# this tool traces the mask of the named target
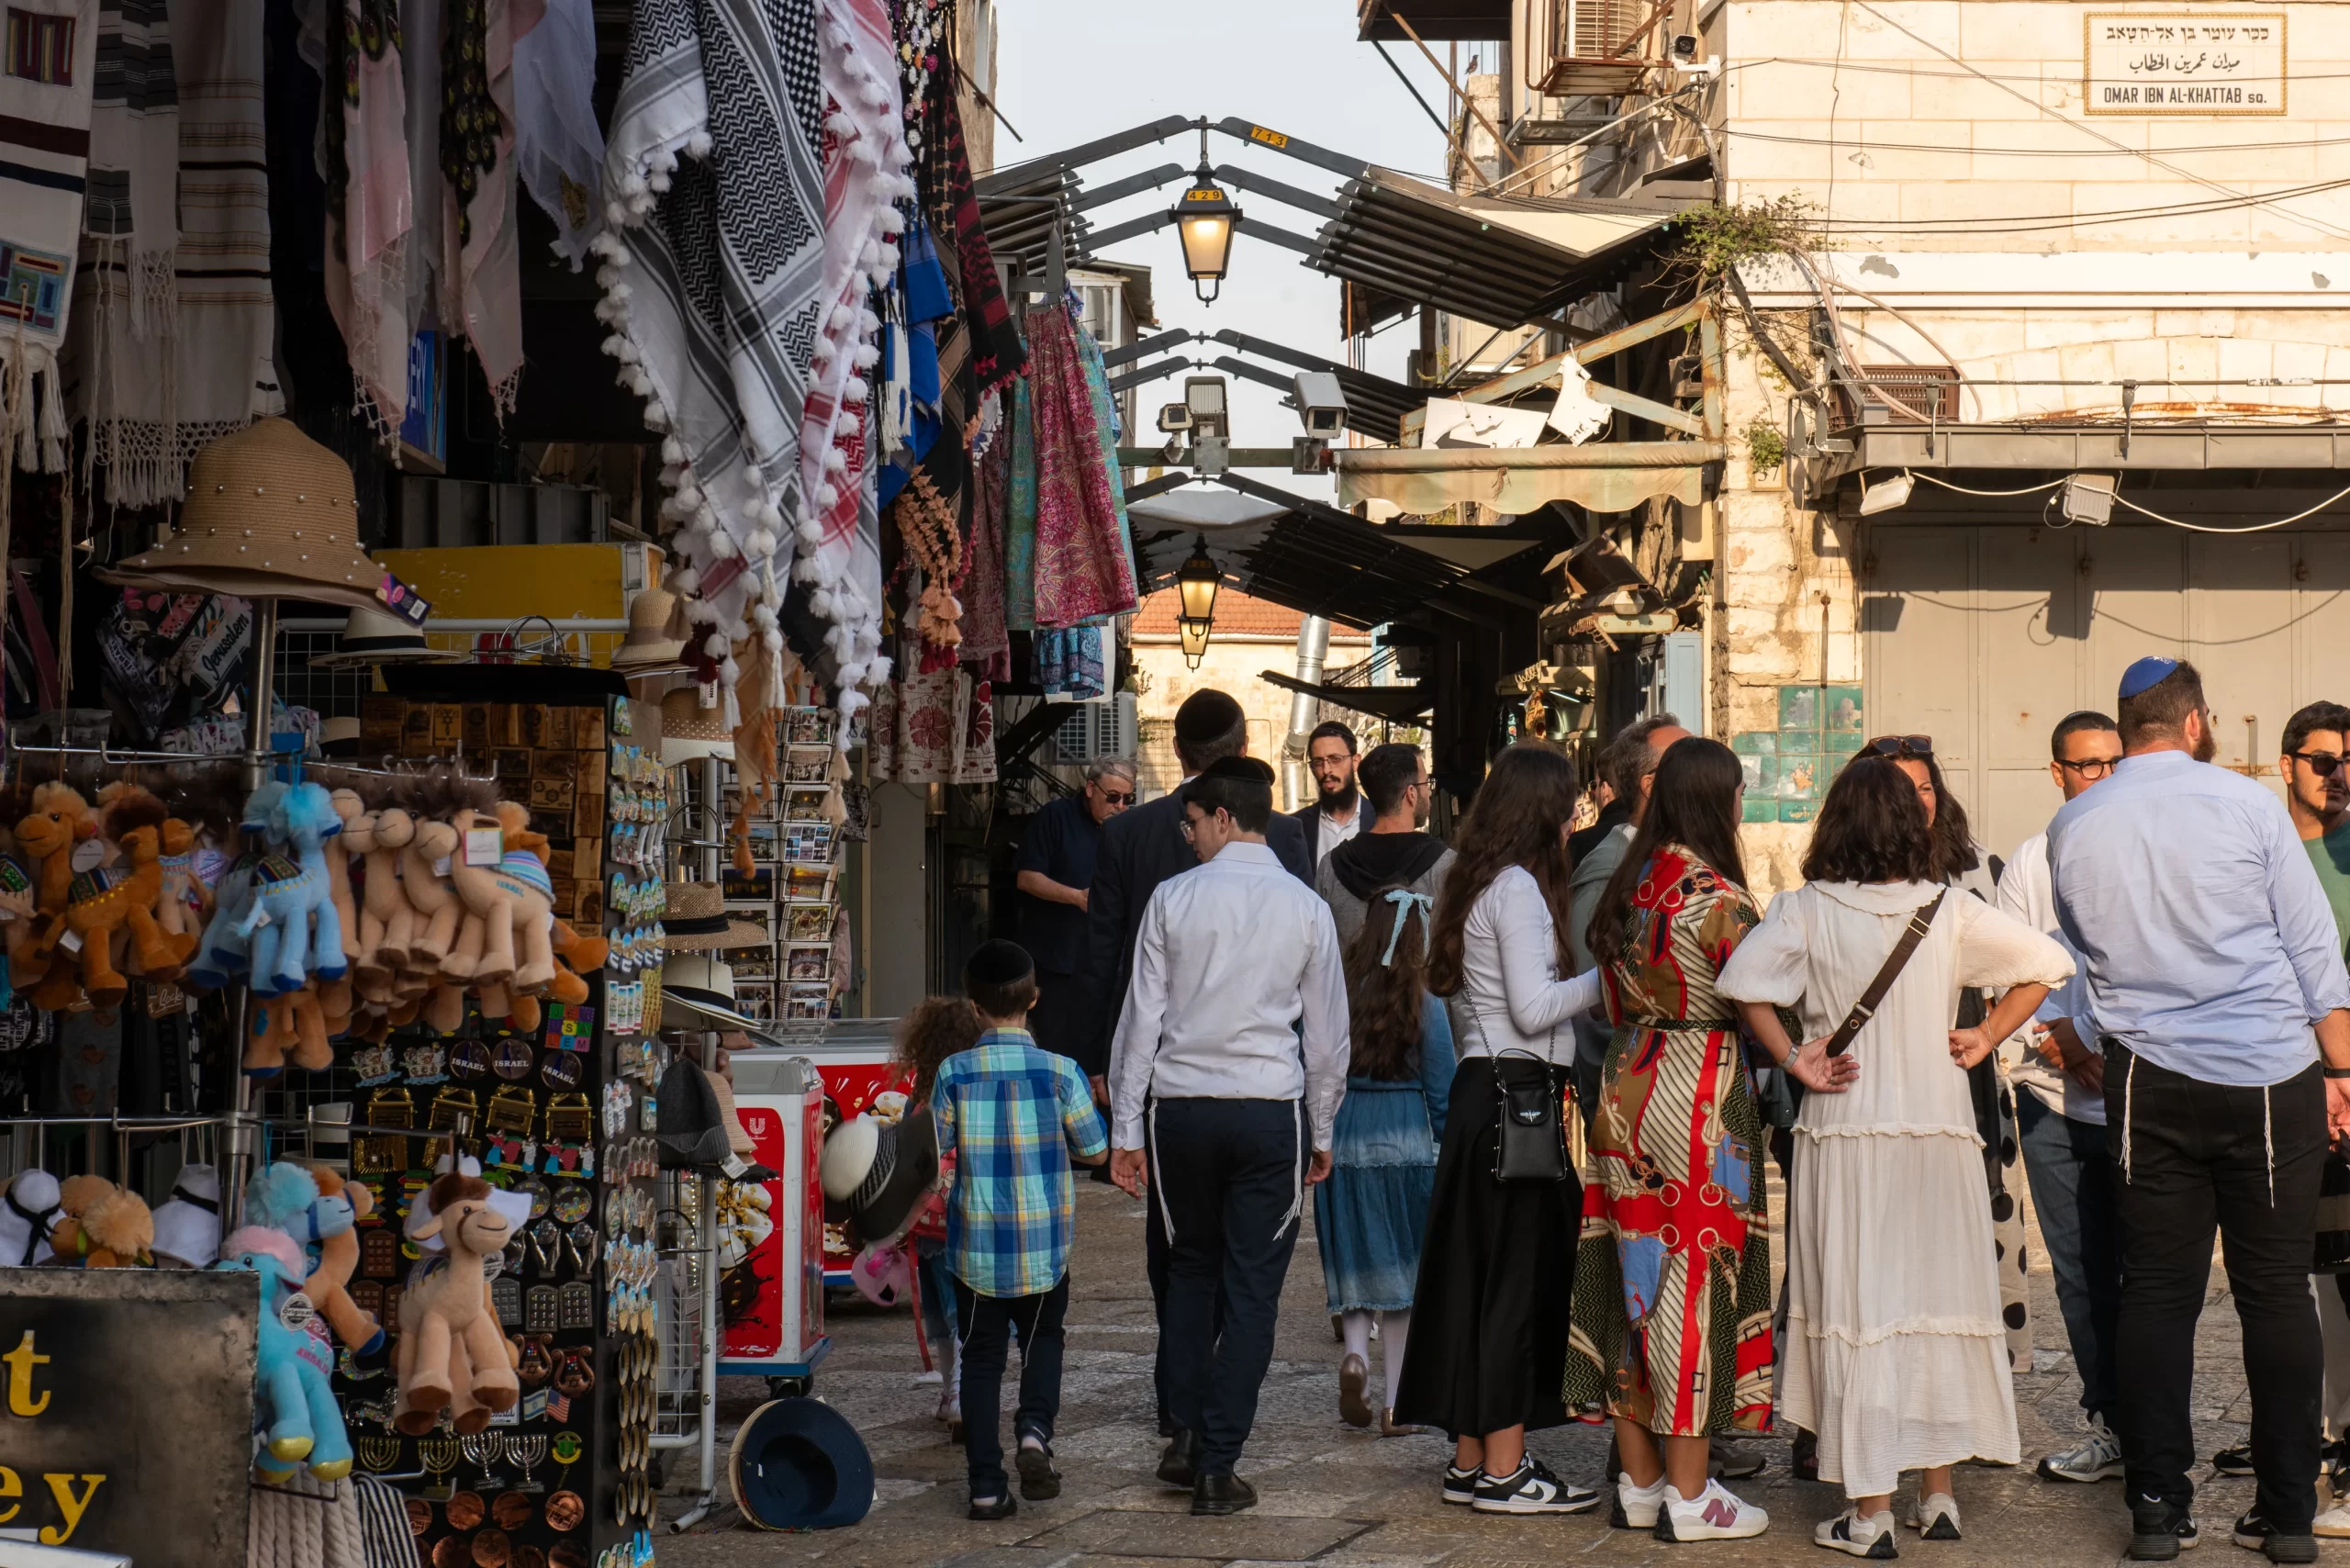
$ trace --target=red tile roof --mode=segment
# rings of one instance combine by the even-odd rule
[[[1248,595],[1227,585],[1219,590],[1214,603],[1214,632],[1215,635],[1295,637],[1302,617],[1296,610]],[[1180,590],[1170,588],[1143,598],[1133,628],[1135,635],[1174,637],[1180,608]],[[1333,627],[1333,642],[1367,642],[1367,635],[1349,628]]]

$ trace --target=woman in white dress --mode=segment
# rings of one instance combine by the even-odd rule
[[[1780,895],[1721,971],[1717,986],[1775,1057],[1791,1047],[1774,1008],[1796,1008],[1807,1041],[1832,1034],[1865,991],[1917,910],[1942,897],[1926,935],[1851,1047],[1859,1070],[1850,1093],[1807,1097],[1797,1120],[1787,1227],[1788,1330],[1780,1394],[1785,1417],[1818,1435],[1820,1479],[1842,1485],[1853,1506],[1816,1529],[1817,1544],[1861,1557],[1897,1556],[1891,1497],[1903,1470],[1923,1470],[1916,1527],[1930,1540],[1959,1537],[1951,1467],[1969,1457],[2014,1463],[2019,1447],[1986,1187],[1965,1071],[2024,1021],[2073,965],[2059,945],[1966,892],[1940,885],[1926,817],[1911,782],[1893,762],[1863,755],[1837,777],[1824,803],[1804,866],[1807,886]],[[1949,1025],[1961,986],[2009,988],[1980,1027],[1953,1031]]]

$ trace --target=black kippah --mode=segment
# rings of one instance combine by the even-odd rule
[[[1178,710],[1174,722],[1175,740],[1186,745],[1198,745],[1221,740],[1244,722],[1245,715],[1238,702],[1228,694],[1214,689],[1203,689],[1186,699]]]
[[[964,976],[966,990],[1014,984],[1035,973],[1032,955],[1018,943],[1002,939],[991,939],[979,946],[966,962]]]
[[[1275,777],[1270,764],[1242,755],[1217,759],[1203,770],[1202,778],[1229,779],[1238,782],[1262,785],[1270,788]]]

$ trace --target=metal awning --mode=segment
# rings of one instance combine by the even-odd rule
[[[1511,35],[1511,0],[1383,0],[1378,4],[1359,6],[1359,41],[1404,41],[1408,37],[1395,18],[1399,12],[1419,39],[1436,40],[1506,40]]]
[[[1490,619],[1506,606],[1537,611],[1540,601],[1476,580],[1468,571],[1383,533],[1379,526],[1234,473],[1214,481],[1224,488],[1187,487],[1133,503],[1128,510],[1143,594],[1169,587],[1197,539],[1230,582],[1254,597],[1361,630],[1416,616],[1429,609],[1472,619]]]
[[[2029,470],[2048,471],[2322,469],[2350,469],[2350,423],[2262,424],[2245,421],[2137,422],[2126,426],[2119,420],[2024,425],[1901,423],[1850,427],[1829,431],[1827,442],[1849,443],[1849,452],[1813,446],[1808,452],[1822,487],[1864,468]],[[1796,456],[1806,456],[1799,435]]]
[[[1323,703],[1360,711],[1391,722],[1411,722],[1433,709],[1434,698],[1422,683],[1411,682],[1382,686],[1312,683],[1276,670],[1260,671],[1260,678],[1279,687],[1315,698]]]
[[[1678,199],[1657,203],[1560,197],[1541,198],[1458,195],[1393,171],[1372,167],[1349,181],[1338,196],[1339,212],[1321,228],[1307,256],[1308,265],[1361,287],[1375,319],[1355,322],[1359,331],[1420,302],[1493,327],[1514,328],[1550,315],[1586,295],[1610,286],[1668,237],[1678,213],[1695,203]]]
[[[1505,516],[1528,514],[1553,501],[1567,501],[1595,512],[1625,512],[1662,496],[1694,505],[1705,500],[1705,465],[1726,459],[1727,444],[1717,440],[1661,442],[1598,442],[1583,446],[1547,445],[1512,449],[1342,449],[1334,452],[1340,507],[1373,499],[1390,502],[1409,514],[1437,513],[1460,501],[1475,502]]]

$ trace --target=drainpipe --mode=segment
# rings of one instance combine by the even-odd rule
[[[1311,733],[1317,722],[1318,699],[1303,692],[1293,693],[1288,734],[1282,746],[1282,774],[1288,809],[1294,810],[1317,798],[1306,766],[1306,749]],[[1302,619],[1297,637],[1295,676],[1303,683],[1320,684],[1328,649],[1329,621],[1316,615]]]

